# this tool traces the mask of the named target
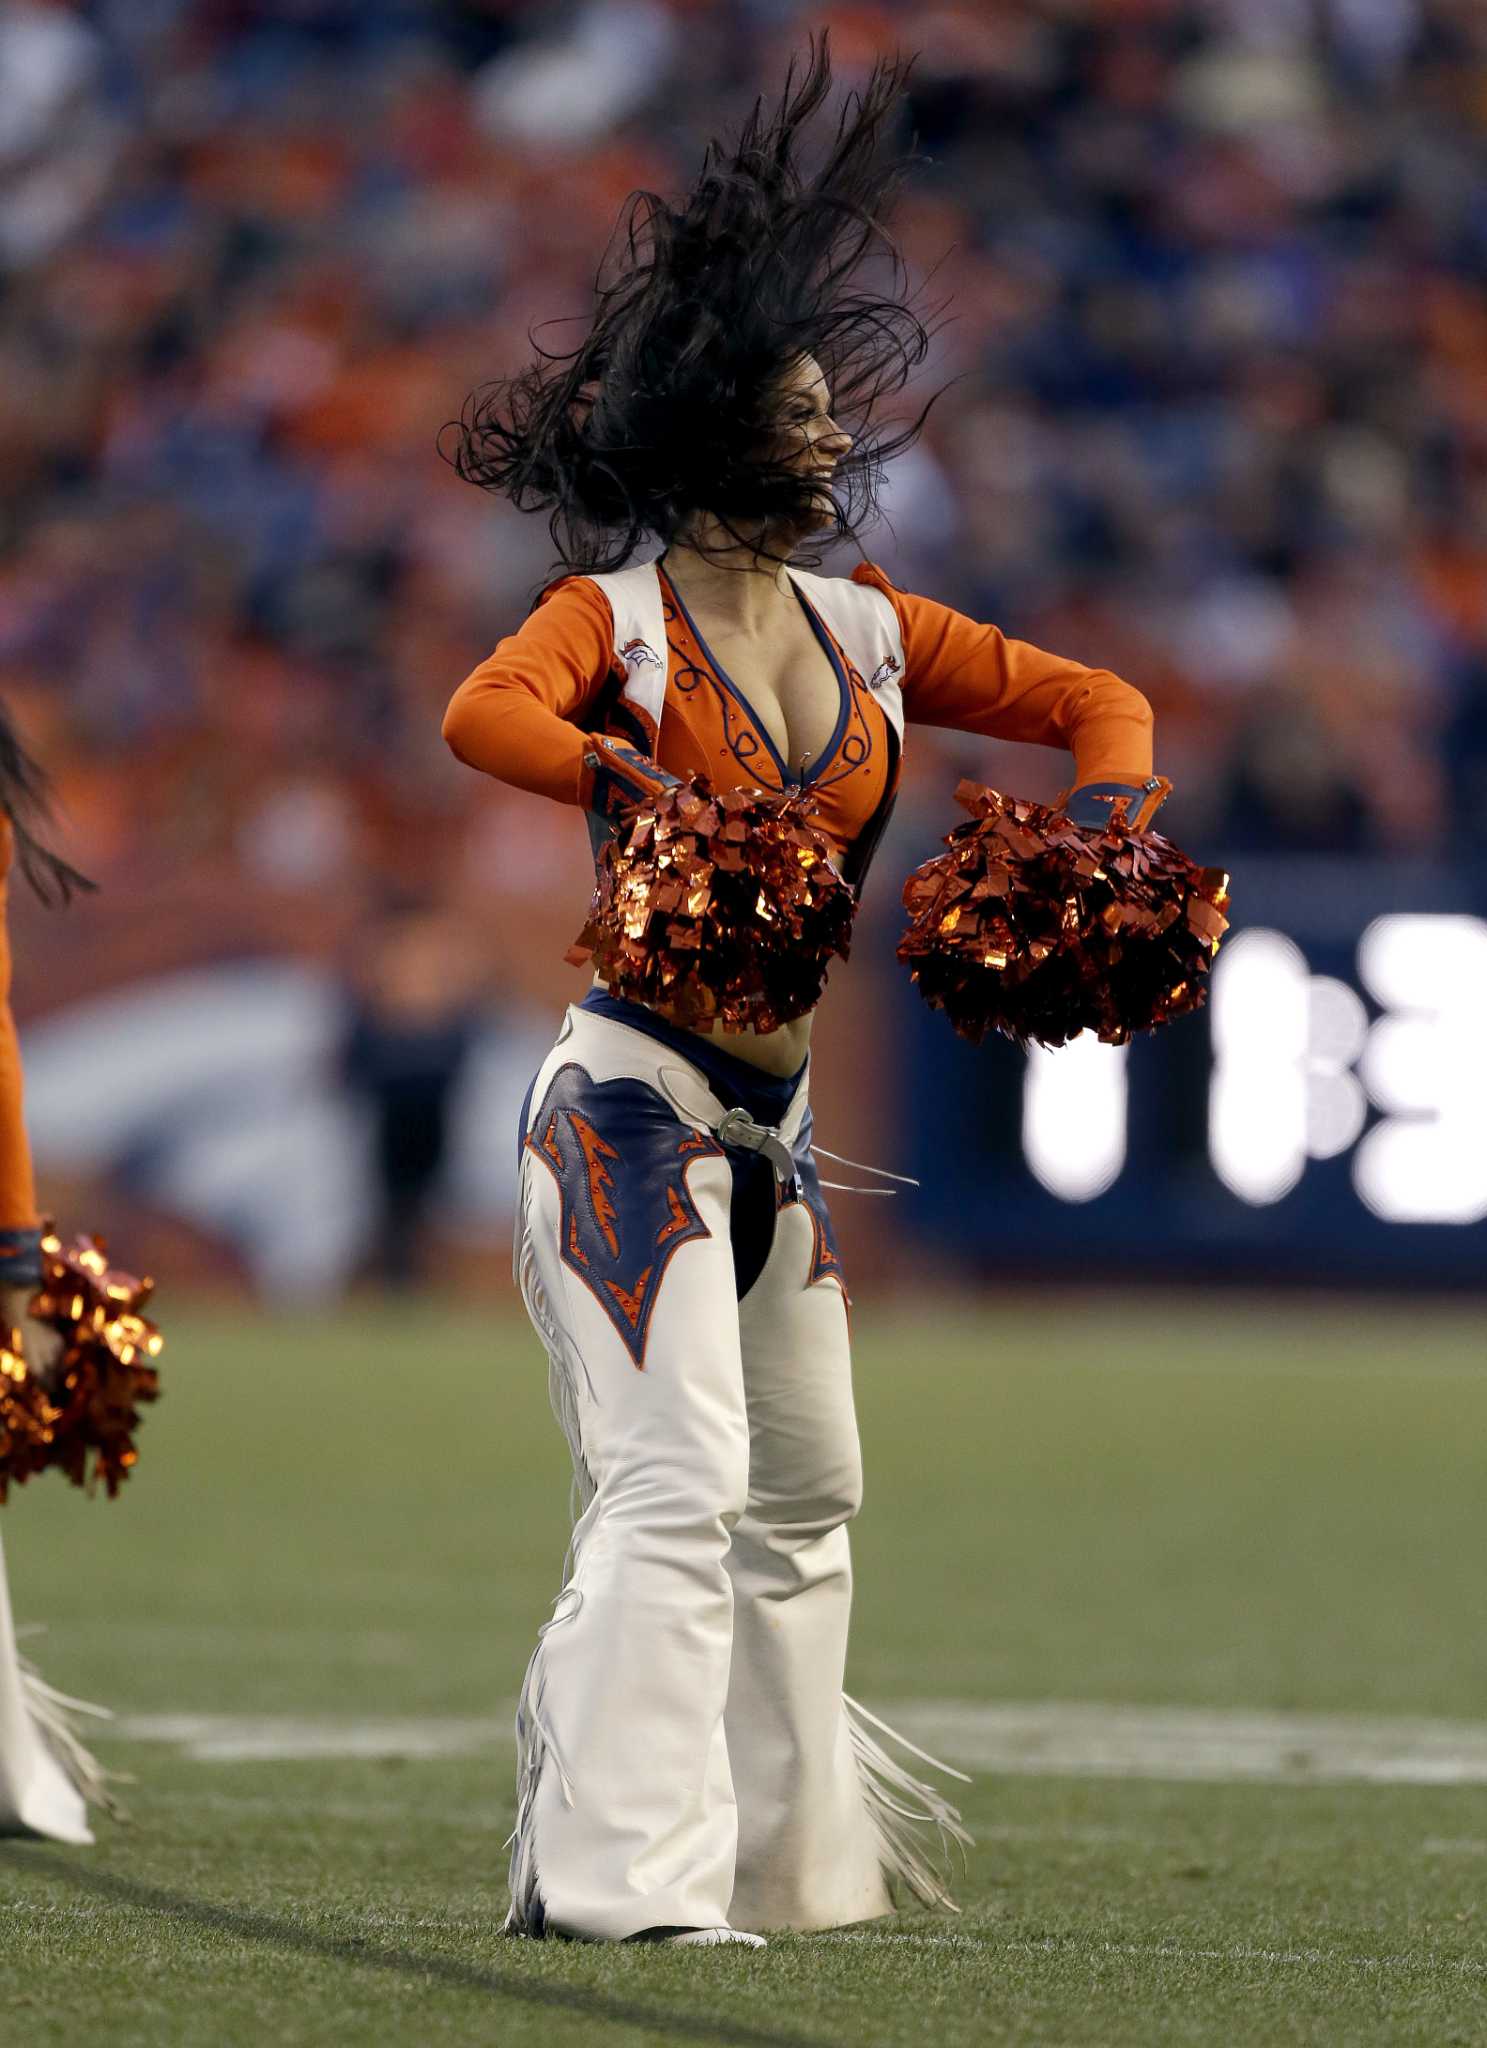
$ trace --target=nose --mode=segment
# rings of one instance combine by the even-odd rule
[[[828,455],[834,460],[839,460],[849,453],[853,444],[852,436],[834,421],[829,421],[819,436],[816,443],[817,449]]]

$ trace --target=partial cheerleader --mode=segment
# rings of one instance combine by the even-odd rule
[[[91,883],[37,841],[33,830],[46,814],[46,784],[0,708],[0,1322],[8,1349],[47,1390],[60,1394],[66,1341],[58,1326],[35,1319],[30,1309],[43,1280],[42,1225],[37,1209],[30,1150],[23,1114],[21,1059],[10,1001],[11,967],[6,914],[9,876],[15,865],[41,900],[58,906]],[[92,1841],[86,1808],[105,1799],[105,1774],[76,1736],[77,1718],[90,1710],[54,1691],[19,1653],[3,1554],[0,1549],[0,1834],[36,1835],[81,1845]]]
[[[845,1279],[812,1148],[808,1041],[828,952],[845,950],[836,890],[858,896],[895,799],[906,723],[1073,749],[1076,815],[1104,824],[1117,797],[1137,811],[1157,794],[1148,703],[1118,677],[1041,651],[895,586],[867,560],[844,579],[807,568],[812,537],[854,537],[871,512],[881,466],[916,430],[875,427],[883,399],[905,385],[929,341],[882,228],[898,166],[886,151],[908,67],[885,62],[821,134],[832,79],[824,40],[731,145],[714,145],[687,198],[635,197],[580,344],[474,396],[451,451],[461,475],[549,516],[566,573],[454,695],[444,733],[460,759],[505,782],[587,810],[601,863],[601,891],[585,942],[603,977],[566,1015],[522,1117],[515,1270],[550,1360],[554,1405],[572,1451],[581,1505],[563,1590],[530,1663],[519,1711],[520,1770],[509,1926],[525,1935],[752,1943],[761,1929],[822,1929],[890,1913],[896,1889],[949,1906],[945,1852],[968,1840],[925,1759],[844,1694],[852,1570],[846,1529],[862,1498]]]

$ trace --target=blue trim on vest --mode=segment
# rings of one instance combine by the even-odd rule
[[[853,691],[843,661],[827,628],[808,599],[792,579],[792,587],[818,642],[829,661],[837,680],[840,694],[838,716],[831,735],[819,759],[809,773],[796,779],[806,788],[819,781],[840,750],[853,710]]]
[[[711,649],[661,562],[657,562],[664,594],[668,594],[719,684],[745,715],[753,731],[766,748],[786,788],[808,788],[817,781],[839,749],[852,710],[852,693],[844,666],[828,632],[804,593],[792,582],[792,590],[832,668],[839,692],[838,713],[832,735],[819,760],[805,773],[797,774],[788,764],[743,689],[736,684]]]

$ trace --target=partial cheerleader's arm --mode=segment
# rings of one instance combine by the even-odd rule
[[[885,592],[897,611],[905,649],[903,697],[906,718],[912,723],[971,732],[1009,741],[1043,744],[1071,750],[1076,764],[1070,809],[1080,795],[1117,794],[1146,798],[1154,792],[1152,709],[1143,694],[1117,676],[1038,649],[931,600],[897,590],[880,570],[864,563],[854,577]],[[1106,804],[1090,817],[1109,815]],[[1134,822],[1139,806],[1132,800],[1130,814]]]
[[[41,1279],[40,1224],[37,1212],[31,1152],[23,1114],[23,1081],[19,1044],[10,1002],[11,962],[6,914],[9,872],[13,842],[9,821],[0,817],[0,1296],[13,1289],[27,1295]]]

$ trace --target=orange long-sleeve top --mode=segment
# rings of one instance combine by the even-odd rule
[[[906,722],[1067,748],[1074,754],[1074,788],[1097,783],[1144,784],[1152,775],[1152,713],[1142,693],[1112,674],[1048,653],[926,598],[901,592],[873,565],[861,564],[853,576],[887,595],[899,619],[905,656],[901,684]],[[600,731],[623,672],[616,658],[609,602],[594,581],[578,575],[553,584],[527,619],[458,688],[445,715],[443,735],[459,759],[512,785],[571,804],[583,801],[584,757],[590,733]],[[780,786],[789,775],[742,691],[717,664],[663,572],[662,591],[669,655],[667,694],[655,756],[663,767],[681,776],[707,772],[716,787]],[[864,835],[873,839],[897,780],[898,752],[888,733],[886,715],[842,649],[806,604],[819,638],[834,662],[842,688],[842,713],[833,743],[807,778],[814,819],[844,854]]]
[[[8,881],[13,855],[13,835],[9,820],[0,815],[0,1281],[4,1280],[7,1255],[16,1248],[16,1240],[32,1240],[38,1224],[31,1152],[23,1114],[23,1087],[20,1048],[10,1002],[11,970],[7,912]]]

